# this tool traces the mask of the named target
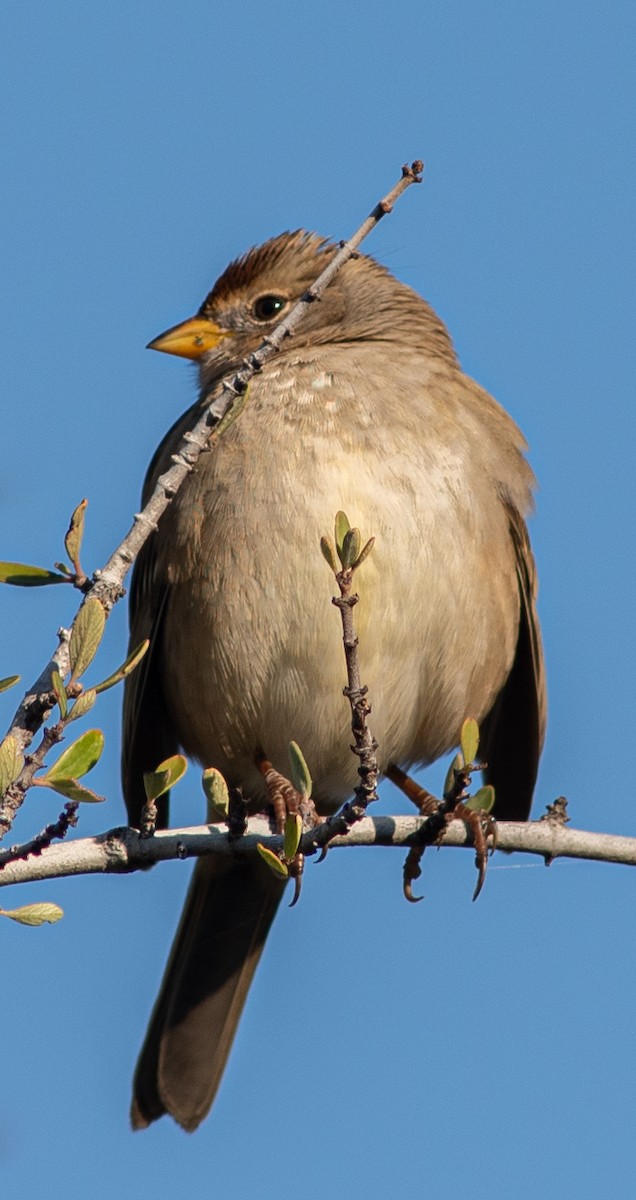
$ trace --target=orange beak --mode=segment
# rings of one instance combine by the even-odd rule
[[[222,329],[214,322],[202,316],[196,316],[168,329],[148,344],[147,348],[160,351],[194,360],[199,359],[204,353],[217,347],[224,338],[232,336],[230,332]]]

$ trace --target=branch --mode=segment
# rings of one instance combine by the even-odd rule
[[[322,295],[337,273],[354,254],[359,245],[384,216],[391,212],[395,201],[411,184],[420,182],[423,165],[419,160],[402,167],[401,178],[384,198],[380,200],[349,240],[341,243],[340,248],[327,266],[285,317],[243,363],[238,371],[225,378],[206,398],[206,406],[193,428],[186,433],[173,459],[173,465],[158,479],[154,492],[142,511],[135,516],[132,527],[101,570],[95,571],[92,583],[87,588],[83,580],[84,604],[89,597],[99,600],[107,617],[116,602],[124,595],[123,582],[141,549],[188,474],[193,470],[201,453],[208,447],[211,435],[245,394],[250,380],[293,334],[308,310]],[[60,645],[47,666],[21,702],[6,736],[15,738],[19,750],[23,753],[52,711],[51,694],[51,672],[57,668],[63,679],[67,672],[66,641],[68,634],[63,632]],[[28,785],[21,775],[11,784],[0,808],[0,839],[6,835],[23,800]]]
[[[246,835],[238,839],[230,839],[224,827],[211,825],[156,832],[152,838],[142,839],[137,831],[127,828],[116,828],[96,837],[52,845],[28,861],[9,862],[0,873],[0,886],[93,873],[130,873],[158,862],[179,860],[211,854],[230,855],[256,855],[259,842],[275,852],[282,851],[283,837],[272,836],[269,823],[263,816],[249,819]],[[498,823],[498,849],[539,855],[549,864],[554,858],[574,858],[636,866],[636,838],[578,830],[544,818],[533,823]],[[335,837],[329,847],[378,846],[407,848],[416,843],[427,818],[382,816],[358,821],[346,835]],[[472,847],[471,833],[462,821],[451,821],[438,843],[445,847]],[[303,837],[300,849],[310,855],[316,849],[311,833]]]

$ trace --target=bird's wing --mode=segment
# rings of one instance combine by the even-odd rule
[[[130,652],[146,639],[150,640],[149,650],[125,683],[123,711],[122,783],[130,826],[138,828],[142,808],[146,799],[143,784],[143,772],[152,770],[161,762],[178,751],[179,744],[165,705],[162,674],[162,633],[170,592],[169,582],[160,571],[157,553],[157,534],[153,532],[143,545],[133,569],[129,598]],[[142,504],[147,502],[162,471],[166,469],[184,430],[191,426],[193,413],[191,409],[179,417],[160,444],[149,466],[143,489]],[[158,802],[158,826],[166,827],[168,819],[169,797],[166,793]]]
[[[178,750],[178,742],[165,708],[161,671],[163,619],[169,593],[168,584],[156,578],[155,534],[152,534],[141,550],[134,569],[130,593],[130,633],[129,646],[130,652],[148,637],[151,644],[139,666],[126,678],[123,709],[122,783],[130,826],[139,828],[141,811],[146,799],[143,783],[143,772],[151,770]],[[158,826],[166,827],[168,819],[168,794],[158,800]]]
[[[480,752],[488,764],[486,778],[495,788],[495,815],[502,820],[528,820],[545,732],[546,714],[546,695],[543,653],[536,609],[537,582],[535,565],[524,520],[512,504],[506,501],[511,539],[514,547],[520,599],[519,633],[515,656],[509,676],[492,709],[482,724]]]

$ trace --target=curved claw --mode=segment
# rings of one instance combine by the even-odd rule
[[[294,907],[297,903],[300,897],[302,885],[302,876],[299,874],[294,877],[294,894],[289,906],[290,908]]]
[[[416,903],[425,898],[422,896],[414,896],[412,890],[412,885],[415,880],[421,876],[422,872],[419,864],[424,853],[425,847],[423,846],[415,845],[410,848],[404,863],[403,874],[403,893],[406,900],[411,903]]]
[[[290,908],[295,906],[300,898],[305,859],[303,853],[298,851],[288,863],[289,876],[294,879],[294,894],[289,906]]]
[[[478,878],[472,898],[473,903],[477,899],[483,887],[486,876],[486,860],[482,859],[475,859],[478,866]]]
[[[328,846],[324,845],[321,849],[318,857],[316,860],[316,864],[322,863],[326,859],[328,851]]]
[[[403,885],[403,893],[406,900],[411,903],[417,903],[423,900],[425,896],[414,896],[412,890],[412,880],[406,880],[405,878]]]

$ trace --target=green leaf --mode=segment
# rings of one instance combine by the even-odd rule
[[[39,782],[51,786],[61,780],[66,781],[75,781],[89,772],[96,764],[101,756],[104,746],[104,736],[101,730],[95,729],[85,732],[71,745],[65,750],[44,776],[40,778]]]
[[[462,755],[458,753],[454,757],[448,769],[445,779],[443,790],[443,795],[451,791],[455,784],[455,771],[463,768],[465,764]]]
[[[226,819],[229,814],[229,793],[226,781],[220,771],[215,768],[207,768],[202,775],[202,786],[208,802],[208,809],[207,813],[208,819],[211,823],[217,818]]]
[[[465,806],[472,811],[490,813],[494,807],[495,799],[495,788],[491,785],[484,785],[467,801]]]
[[[187,762],[183,755],[174,755],[160,763],[154,771],[144,773],[144,786],[148,801],[154,801],[176,784],[186,772]]]
[[[32,587],[61,583],[69,583],[69,578],[64,575],[42,568],[25,564],[2,561],[0,565],[0,583],[7,583],[15,586]]]
[[[323,557],[334,574],[337,574],[339,567],[332,541],[328,536],[323,535],[320,540],[320,546]]]
[[[371,537],[366,543],[358,555],[358,557],[352,565],[355,570],[363,563],[370,553],[375,543],[375,537]]]
[[[291,813],[286,817],[284,832],[284,854],[286,859],[292,860],[298,851],[303,830],[303,823],[302,818],[299,813]]]
[[[68,700],[64,684],[58,670],[53,669],[51,676],[52,689],[55,695],[59,707],[62,720],[66,718],[68,711]]]
[[[39,902],[33,904],[22,906],[12,910],[0,909],[0,916],[4,916],[23,925],[34,927],[47,923],[53,924],[62,919],[64,913],[62,908],[56,904],[49,902]]]
[[[119,683],[131,673],[142,659],[146,653],[150,644],[148,638],[132,652],[121,666],[107,678],[95,686],[93,690],[97,693],[101,693]]]
[[[69,800],[84,803],[104,803],[105,798],[79,782],[75,779],[67,778],[52,781],[47,776],[34,780],[38,785],[48,787]]]
[[[81,574],[80,559],[80,552],[84,529],[84,525],[85,511],[88,503],[87,499],[83,499],[73,512],[68,530],[65,536],[65,545],[66,551],[77,574]]]
[[[294,740],[289,745],[289,758],[291,770],[291,780],[295,789],[305,797],[311,796],[312,790],[312,778],[305,759],[299,746]]]
[[[342,552],[344,540],[346,534],[350,528],[350,524],[347,516],[341,509],[336,514],[334,525],[335,540],[337,552],[342,563]]]
[[[361,537],[360,530],[356,528],[350,528],[345,534],[342,547],[341,560],[343,568],[351,567],[358,557],[361,549]]]
[[[260,843],[257,843],[257,850],[264,861],[270,868],[276,876],[280,877],[287,878],[289,874],[286,864],[282,862],[275,853]]]
[[[72,721],[82,717],[91,710],[95,703],[96,699],[96,689],[89,689],[80,695],[72,706],[67,716],[67,721]]]
[[[69,646],[69,654],[72,672],[72,681],[80,677],[93,660],[103,636],[106,618],[104,610],[98,599],[88,599],[80,609],[72,625]]]
[[[15,736],[9,735],[0,744],[0,796],[4,794],[9,786],[19,777],[24,765],[24,757]]]
[[[0,693],[4,692],[16,684],[20,679],[20,675],[14,675],[0,679]]]
[[[479,728],[477,722],[472,718],[467,718],[462,725],[460,740],[461,750],[466,766],[476,762],[476,758],[479,745]]]

